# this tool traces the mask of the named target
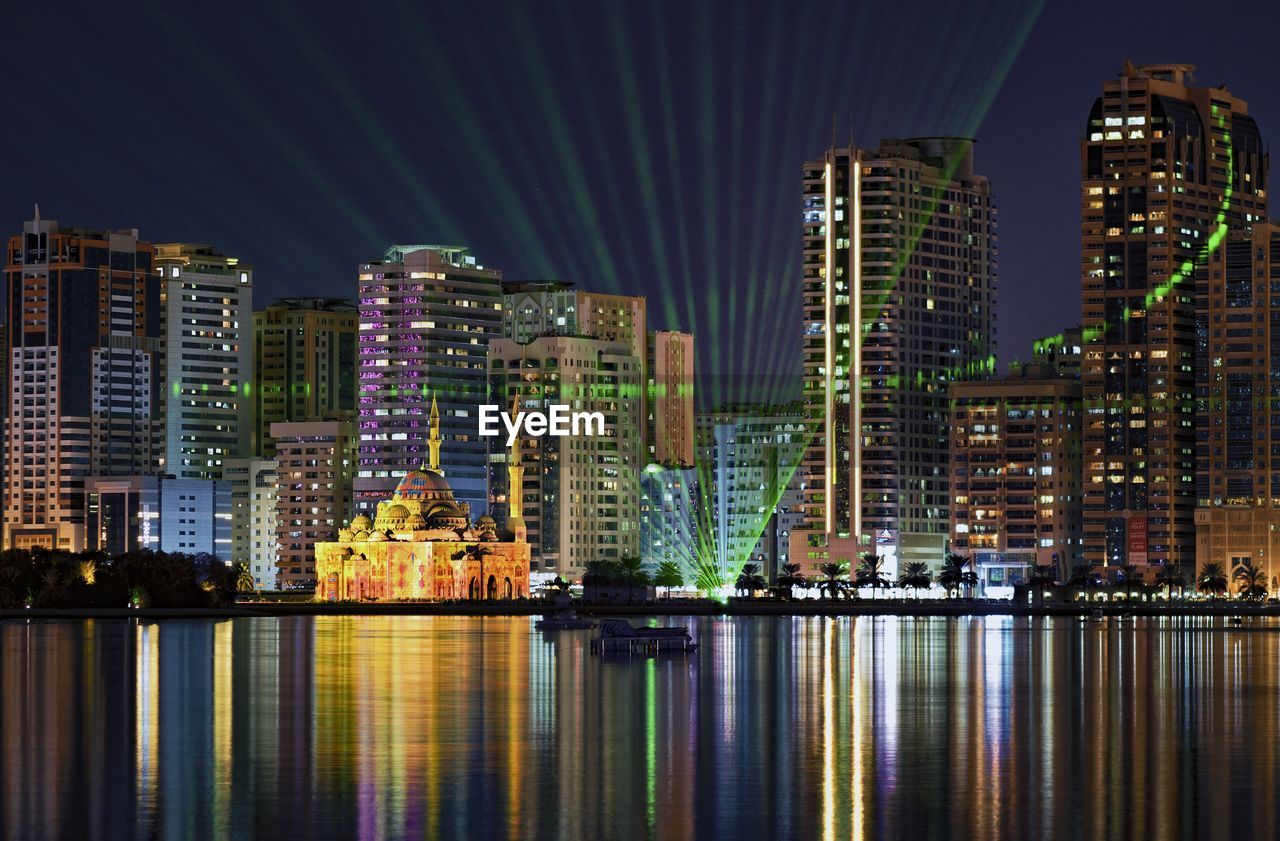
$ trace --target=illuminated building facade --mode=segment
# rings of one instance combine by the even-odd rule
[[[256,590],[277,590],[277,507],[278,485],[277,465],[275,459],[229,459],[224,464],[224,480],[230,489],[232,505],[232,544],[231,557],[233,561],[246,563],[253,575]]]
[[[156,244],[155,265],[160,277],[164,368],[160,391],[160,415],[163,431],[162,472],[182,478],[221,479],[225,459],[247,456],[250,440],[249,424],[251,352],[250,319],[252,311],[252,267],[218,253],[205,244]]]
[[[1067,329],[1058,334],[1044,337],[1033,342],[1032,365],[1049,372],[1055,377],[1079,380],[1081,376],[1081,371],[1083,356],[1083,330],[1079,325]]]
[[[1198,328],[1195,274],[1229,231],[1244,231],[1266,216],[1267,156],[1257,127],[1245,104],[1223,87],[1191,87],[1192,66],[1181,64],[1135,66],[1127,61],[1119,78],[1107,81],[1091,110],[1081,146],[1084,362],[1081,376],[1087,420],[1084,431],[1085,559],[1091,565],[1187,563],[1194,551],[1196,487],[1196,360]]]
[[[641,473],[640,522],[640,555],[648,570],[653,571],[664,561],[676,562],[686,571],[691,570],[698,553],[699,530],[697,517],[700,505],[698,471],[695,467],[666,467],[650,462]]]
[[[647,403],[649,436],[648,457],[651,463],[668,466],[693,466],[695,455],[694,352],[694,338],[693,334],[670,331],[655,331],[649,335],[647,374]]]
[[[159,456],[157,413],[161,336],[161,282],[154,270],[154,246],[139,240],[136,230],[109,232],[59,228],[57,222],[41,219],[37,208],[34,220],[24,223],[23,232],[9,239],[5,267],[5,310],[9,326],[5,356],[9,380],[3,472],[5,548],[49,547],[76,552],[85,548],[84,477],[149,475],[156,472]]]
[[[804,456],[808,427],[799,405],[733,407],[698,415],[700,506],[699,521],[703,535],[699,546],[702,564],[713,563],[731,584],[745,562],[757,563],[768,580],[773,581],[781,564],[789,562],[791,531],[803,523],[800,465]]]
[[[574,412],[600,412],[604,417],[605,435],[529,436],[523,439],[523,509],[536,570],[578,579],[589,561],[640,555],[640,474],[644,462],[642,401],[644,360],[633,355],[629,344],[573,336],[541,336],[524,345],[510,339],[493,340],[489,349],[491,404],[508,405],[517,396],[520,410],[548,411],[553,404],[563,404]],[[504,434],[490,439],[490,501],[496,508],[508,502],[510,490]]]
[[[231,489],[225,482],[151,475],[137,476],[87,477],[84,488],[84,509],[86,513],[86,549],[103,551],[112,554],[148,549],[158,551],[191,554],[209,554],[229,563],[231,559]]]
[[[445,466],[454,494],[481,513],[487,505],[487,443],[478,436],[477,408],[487,396],[487,353],[489,341],[502,333],[502,300],[501,272],[481,266],[464,248],[426,245],[399,245],[389,248],[383,260],[359,266],[360,296],[358,362],[359,458],[355,487],[355,506],[367,514],[390,495],[400,477],[422,463],[425,454],[428,405],[437,397],[448,455]]]
[[[275,456],[275,444],[270,435],[270,426],[274,423],[354,417],[356,410],[356,357],[358,312],[354,303],[340,298],[283,298],[253,313],[253,362],[252,393],[254,410],[252,454],[268,458]]]
[[[522,281],[504,283],[503,337],[525,344],[543,335],[584,336],[627,345],[632,355],[644,358],[647,324],[645,297],[593,292],[575,289],[571,283],[559,281]]]
[[[269,431],[277,446],[276,545],[279,587],[284,590],[311,587],[315,581],[315,545],[332,539],[351,511],[352,476],[356,457],[357,437],[353,420],[280,423],[273,424]]]
[[[995,210],[988,180],[973,171],[973,140],[953,137],[884,140],[877,149],[833,148],[804,167],[803,248],[803,352],[805,415],[814,430],[803,465],[806,529],[792,533],[794,558],[799,548],[807,565],[833,558],[854,563],[859,549],[872,549],[887,557],[891,575],[900,562],[922,561],[937,567],[943,556],[949,498],[947,483],[947,387],[950,382],[990,374],[994,365],[996,282]]]
[[[1028,579],[1035,566],[1051,566],[1061,582],[1082,562],[1081,391],[1079,381],[1055,376],[1051,368],[1032,366],[1017,368],[1005,379],[951,383],[950,526],[952,551],[971,557],[979,577],[979,593],[995,597],[1009,597],[1013,586]]]
[[[316,545],[317,599],[321,601],[423,599],[506,600],[529,597],[530,547],[524,538],[519,497],[509,501],[506,512],[507,528],[500,530],[493,518],[484,514],[472,524],[468,503],[456,500],[441,467],[441,419],[433,404],[430,422],[428,462],[403,476],[389,499],[379,503],[373,519],[361,513],[339,531],[337,540]],[[522,469],[516,445],[506,467],[514,484],[518,484]]]
[[[1280,223],[1254,222],[1251,231],[1232,231],[1220,247],[1213,251],[1197,282],[1197,306],[1201,313],[1197,359],[1197,451],[1196,570],[1211,562],[1220,563],[1231,581],[1240,565],[1262,566],[1275,576],[1280,557],[1275,551],[1280,540],[1280,408],[1275,401],[1276,381],[1280,374]]]

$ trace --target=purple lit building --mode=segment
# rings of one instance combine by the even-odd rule
[[[388,249],[383,260],[360,265],[358,396],[359,443],[357,472],[354,482],[354,505],[358,512],[372,512],[378,501],[389,498],[401,477],[427,461],[428,416],[433,395],[438,401],[444,442],[442,467],[458,500],[468,502],[475,516],[487,511],[486,441],[478,436],[478,406],[487,401],[487,356],[489,339],[502,334],[502,288],[500,271],[484,268],[462,247],[426,245],[396,245]]]

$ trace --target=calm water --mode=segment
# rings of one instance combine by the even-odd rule
[[[1261,622],[1223,631],[1220,620],[1139,620],[1135,623],[1010,619],[692,619],[701,648],[696,655],[604,659],[587,652],[587,631],[544,636],[526,618],[326,617],[162,622],[0,623],[0,834],[5,838],[674,838],[1280,838],[1280,625]]]

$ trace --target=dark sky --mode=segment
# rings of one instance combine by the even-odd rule
[[[1280,96],[1274,56],[1280,41],[1280,3],[1223,4],[1161,2],[777,3],[354,3],[261,1],[247,4],[24,3],[5,11],[0,69],[7,96],[0,230],[16,232],[35,204],[65,225],[139,228],[145,239],[206,241],[255,265],[258,303],[287,294],[354,295],[356,263],[378,258],[391,242],[462,243],[509,278],[558,277],[587,287],[647,294],[656,325],[697,331],[702,369],[742,374],[798,368],[800,171],[836,134],[872,146],[882,135],[977,134],[976,167],[994,181],[1000,220],[1000,356],[1024,355],[1031,339],[1079,321],[1078,139],[1101,80],[1115,75],[1123,61],[1194,63],[1200,84],[1224,84],[1248,101],[1265,137],[1280,131]]]

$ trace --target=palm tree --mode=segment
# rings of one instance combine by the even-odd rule
[[[1032,571],[1028,583],[1035,600],[1036,606],[1042,606],[1044,598],[1045,589],[1052,586],[1056,583],[1056,564],[1035,565]]]
[[[826,591],[827,596],[832,599],[836,598],[846,582],[842,580],[848,576],[848,568],[846,564],[841,562],[831,561],[820,565],[819,570],[825,576],[819,586]]]
[[[1118,579],[1117,583],[1122,583],[1126,597],[1126,599],[1131,599],[1133,587],[1135,583],[1141,584],[1142,573],[1137,565],[1130,563],[1119,567],[1117,577]]]
[[[1170,564],[1166,562],[1161,562],[1160,567],[1156,572],[1156,582],[1165,586],[1167,602],[1172,600],[1172,589],[1176,586],[1181,592],[1186,585],[1186,581],[1179,566]]]
[[[654,584],[661,587],[665,587],[667,591],[667,598],[670,599],[670,590],[674,587],[681,587],[685,584],[682,570],[677,562],[668,560],[660,563],[654,578]]]
[[[929,587],[932,582],[932,577],[929,572],[927,564],[923,562],[910,562],[905,565],[902,576],[898,582],[898,587],[915,589],[918,598],[918,590]]]
[[[976,586],[978,582],[977,573],[968,568],[971,563],[970,556],[956,553],[947,553],[944,559],[944,566],[937,579],[938,583],[946,589],[950,599],[961,587],[970,588]]]
[[[1202,567],[1196,582],[1197,589],[1201,592],[1215,596],[1224,594],[1227,588],[1227,579],[1221,563],[1209,562]]]
[[[739,575],[735,583],[735,588],[740,591],[746,591],[749,597],[753,597],[757,591],[765,589],[767,585],[763,576],[760,571],[760,564],[749,562],[743,564]]]
[[[639,556],[623,555],[618,562],[618,567],[623,581],[628,587],[628,602],[632,601],[633,591],[636,586],[647,587],[652,583],[652,579],[644,569],[642,560]]]
[[[84,584],[91,586],[95,584],[97,565],[95,560],[87,559],[79,562],[77,566],[77,574]]]
[[[1265,600],[1268,594],[1267,577],[1264,569],[1245,564],[1236,569],[1233,579],[1241,583],[1239,594],[1242,599],[1258,601]]]
[[[597,586],[611,585],[619,582],[620,572],[617,562],[607,559],[598,559],[587,562],[582,579],[582,583]]]
[[[876,589],[883,587],[889,587],[891,583],[888,578],[884,576],[881,569],[884,559],[873,552],[867,552],[860,556],[860,562],[855,575],[855,583],[857,587],[871,586],[873,598],[875,598]]]
[[[794,563],[787,563],[782,565],[777,580],[779,590],[787,598],[791,598],[793,588],[806,586],[806,579],[800,571],[802,565]]]
[[[233,567],[235,579],[235,587],[237,592],[246,593],[251,593],[255,591],[256,587],[256,582],[248,564],[243,562],[236,562]]]

